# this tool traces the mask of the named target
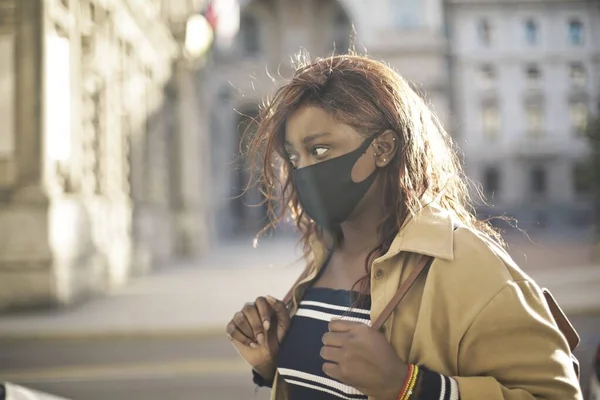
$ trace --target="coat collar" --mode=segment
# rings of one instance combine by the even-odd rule
[[[450,214],[436,205],[431,204],[424,207],[414,215],[409,216],[403,227],[398,234],[392,243],[388,252],[380,259],[386,259],[404,251],[426,255],[450,261],[454,259],[453,244],[453,236],[454,226],[452,218]]]

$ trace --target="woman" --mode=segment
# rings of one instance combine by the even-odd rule
[[[289,210],[305,242],[308,276],[296,284],[289,305],[268,296],[246,304],[227,326],[228,335],[241,356],[253,367],[255,383],[272,387],[272,399],[449,399],[476,400],[582,399],[566,338],[560,333],[538,286],[515,265],[503,250],[499,234],[471,214],[466,181],[450,139],[426,105],[405,80],[384,64],[359,56],[338,56],[314,61],[298,68],[292,80],[277,91],[270,104],[261,111],[255,135],[250,143],[251,157],[262,154],[262,185],[270,205],[275,198],[281,201],[279,211],[269,208],[273,227]],[[424,257],[434,257],[427,273],[420,276],[380,331],[369,326]],[[276,335],[276,346],[267,345]]]

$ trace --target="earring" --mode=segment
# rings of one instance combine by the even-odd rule
[[[386,159],[384,157],[383,162],[386,162]]]

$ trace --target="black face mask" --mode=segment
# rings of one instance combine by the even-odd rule
[[[337,227],[349,217],[372,185],[376,177],[376,170],[362,182],[354,182],[351,176],[353,167],[358,160],[366,151],[377,135],[375,135],[368,139],[357,149],[344,155],[306,167],[293,170],[292,179],[300,204],[305,212],[319,225],[328,229]]]

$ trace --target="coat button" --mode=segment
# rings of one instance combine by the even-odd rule
[[[375,278],[378,279],[382,279],[384,275],[384,271],[381,269],[377,269],[375,273]]]

